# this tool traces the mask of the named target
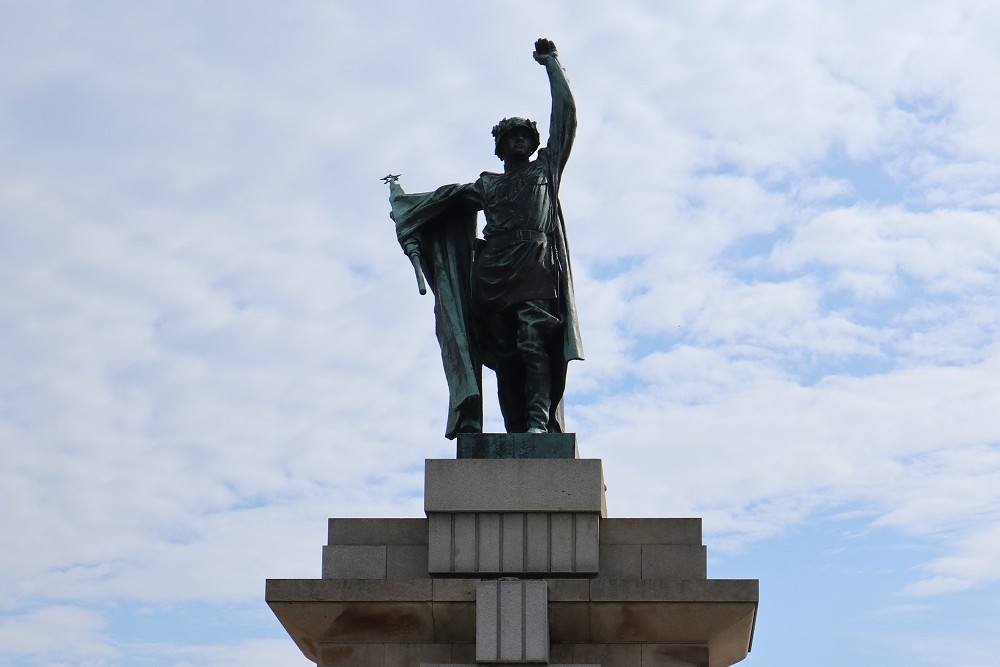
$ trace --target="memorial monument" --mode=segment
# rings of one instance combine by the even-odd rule
[[[395,175],[386,176],[397,237],[412,263],[422,293],[426,280],[434,294],[436,328],[450,394],[446,436],[457,439],[456,459],[425,460],[424,519],[330,519],[320,579],[267,581],[265,599],[306,658],[323,667],[430,667],[436,665],[510,664],[601,665],[608,667],[725,667],[744,659],[750,649],[758,605],[757,580],[709,580],[700,519],[618,519],[608,517],[602,461],[579,458],[575,434],[564,432],[563,403],[567,361],[582,358],[565,226],[558,200],[559,185],[576,130],[575,103],[552,41],[539,39],[532,56],[547,71],[552,97],[549,138],[532,161],[541,140],[532,120],[505,117],[493,129],[496,154],[504,163],[503,173],[484,172],[474,184],[444,186],[431,193],[404,194]],[[506,434],[482,433],[481,365],[495,370]],[[486,219],[483,240],[476,237],[478,210]]]
[[[451,396],[446,436],[482,431],[481,365],[485,365],[496,372],[499,401],[507,432],[564,432],[563,401],[567,362],[583,356],[575,304],[566,230],[558,197],[561,178],[571,150],[577,126],[575,102],[552,41],[539,38],[532,57],[546,68],[552,99],[548,141],[531,160],[541,140],[535,123],[525,118],[504,118],[492,129],[496,156],[503,161],[503,173],[483,172],[475,183],[444,186],[431,193],[405,195],[395,175],[386,176],[398,240],[412,261],[419,279],[425,274],[435,295],[436,328]],[[476,212],[483,211],[486,221],[482,239],[476,238]]]

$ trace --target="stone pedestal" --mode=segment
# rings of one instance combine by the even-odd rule
[[[576,458],[575,436],[560,433],[542,436],[490,434],[460,437],[456,460],[427,460],[425,474],[425,519],[330,519],[320,580],[267,580],[266,601],[305,656],[322,667],[417,667],[439,665],[507,664],[600,665],[607,667],[725,667],[742,660],[750,649],[758,601],[757,580],[708,580],[700,519],[608,519],[601,461]]]

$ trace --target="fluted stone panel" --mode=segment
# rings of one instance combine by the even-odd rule
[[[566,574],[597,574],[599,562],[599,514],[595,512],[554,513],[540,512],[482,512],[478,513],[431,513],[428,517],[429,552],[428,569],[431,574],[521,575]]]
[[[478,581],[476,591],[476,661],[482,663],[546,663],[549,657],[548,602],[546,581],[540,580],[502,580]]]

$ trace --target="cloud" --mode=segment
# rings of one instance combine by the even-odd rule
[[[101,665],[118,658],[119,653],[109,642],[101,615],[83,608],[63,605],[42,608],[20,616],[8,616],[0,620],[0,651],[9,656],[17,656],[32,662],[43,657],[47,664]]]

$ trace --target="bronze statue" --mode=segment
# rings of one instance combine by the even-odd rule
[[[446,437],[482,429],[481,365],[496,371],[500,406],[507,432],[563,432],[563,400],[568,360],[583,359],[564,221],[558,199],[560,181],[576,132],[576,107],[553,42],[543,38],[535,42],[534,59],[545,67],[550,83],[552,103],[548,141],[531,160],[541,140],[534,122],[523,118],[504,118],[492,129],[496,154],[504,163],[503,173],[483,172],[475,183],[448,185],[426,194],[404,194],[395,174],[386,177],[399,242],[413,263],[422,294],[424,275],[434,293],[436,327],[451,399]],[[486,220],[482,239],[476,238],[476,214],[482,210]]]

